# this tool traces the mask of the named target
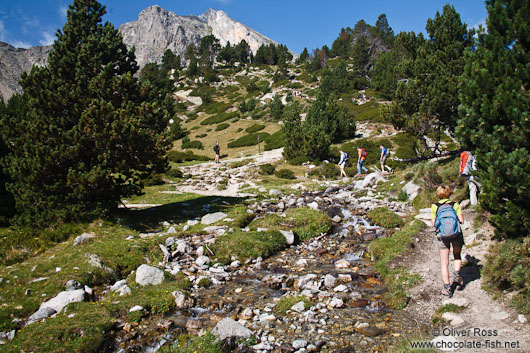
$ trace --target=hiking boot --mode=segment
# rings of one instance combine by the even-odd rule
[[[459,286],[462,287],[464,283],[462,278],[459,272],[455,271],[454,270],[453,277],[453,283],[455,283]]]
[[[442,291],[442,295],[444,296],[451,297],[452,295],[451,286],[449,285],[444,285]]]

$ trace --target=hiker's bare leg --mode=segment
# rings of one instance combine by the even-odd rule
[[[444,283],[445,284],[449,284],[449,273],[448,269],[449,261],[449,249],[440,249],[439,251],[440,255],[441,271],[442,279]]]
[[[454,261],[453,259],[454,270],[457,272],[459,272],[462,266],[461,253],[462,248],[460,247],[453,247],[453,251]]]

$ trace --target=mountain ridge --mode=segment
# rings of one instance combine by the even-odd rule
[[[199,15],[180,15],[156,5],[152,5],[139,12],[138,19],[121,24],[118,29],[122,35],[124,43],[130,48],[134,46],[137,63],[141,67],[150,62],[160,62],[165,50],[169,49],[177,55],[183,56],[187,46],[191,44],[198,46],[202,37],[213,33],[223,47],[228,41],[232,44],[236,44],[245,39],[254,54],[261,45],[276,44],[278,43],[242,23],[232,19],[223,11],[211,8]],[[10,98],[12,94],[22,92],[18,81],[22,72],[31,70],[33,65],[43,66],[47,64],[47,58],[52,46],[35,46],[27,49],[21,48],[16,48],[8,43],[0,42],[0,95],[6,100]]]

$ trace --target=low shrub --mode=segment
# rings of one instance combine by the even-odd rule
[[[165,183],[162,178],[160,174],[154,174],[142,180],[143,185],[146,186],[151,186],[162,185]]]
[[[487,289],[497,294],[510,292],[514,294],[511,299],[511,305],[515,306],[520,313],[525,314],[530,314],[530,271],[527,270],[530,268],[530,236],[528,236],[516,239],[509,239],[502,243],[498,243],[491,248],[489,253],[486,257],[486,262],[481,273],[483,277],[483,286]]]
[[[232,233],[227,233],[218,238],[211,248],[219,262],[227,264],[231,262],[233,257],[241,261],[244,261],[249,258],[254,258],[261,257],[265,258],[271,256],[286,247],[285,237],[278,231],[256,232],[246,232],[238,230]]]
[[[283,147],[285,144],[285,136],[282,130],[280,130],[272,134],[265,139],[265,148],[264,146],[265,151],[267,151]]]
[[[231,168],[238,168],[246,165],[252,162],[254,160],[252,159],[246,159],[242,160],[233,162],[228,166]]]
[[[195,138],[203,138],[207,136],[207,134],[200,134],[195,136],[197,137]]]
[[[182,142],[182,148],[184,149],[193,148],[203,150],[204,148],[204,147],[201,141],[193,140],[194,141],[190,141]]]
[[[239,114],[236,112],[223,112],[218,114],[205,119],[205,120],[201,121],[200,125],[208,125],[217,124],[233,118],[239,117]]]
[[[229,127],[230,125],[227,123],[221,123],[216,126],[215,131],[221,131]]]
[[[401,190],[398,195],[397,200],[398,198],[398,201],[404,202],[408,201],[408,195],[406,191],[402,190]]]
[[[258,124],[254,124],[244,130],[248,133],[254,133],[263,130],[265,127],[265,125]]]
[[[176,178],[182,178],[183,176],[183,172],[179,169],[175,167],[174,167],[165,172],[164,174],[169,177]]]
[[[338,167],[334,164],[332,163],[324,163],[319,167],[311,169],[308,174],[309,176],[316,177],[320,179],[335,179],[339,177],[340,175],[340,171]]]
[[[396,153],[396,157],[403,159],[409,159],[416,158],[418,155],[416,151],[418,150],[419,142],[416,136],[408,133],[400,133],[394,136],[392,140],[393,144],[397,146]]]
[[[289,169],[280,169],[276,171],[274,175],[279,178],[286,179],[296,179],[296,178],[293,171]]]
[[[260,165],[260,174],[265,175],[273,175],[275,172],[276,171],[275,167],[271,164],[267,163],[267,164]]]
[[[201,155],[197,155],[190,151],[183,152],[179,151],[176,151],[172,150],[174,151],[170,151],[165,155],[167,156],[169,161],[175,163],[181,163],[187,161],[209,161],[210,159],[209,157]]]
[[[234,148],[248,146],[252,146],[258,144],[258,136],[260,142],[264,141],[269,135],[268,133],[262,132],[257,132],[259,133],[254,133],[243,136],[234,141],[230,142],[228,145],[229,148]]]
[[[371,220],[375,224],[381,226],[385,228],[395,228],[403,225],[402,219],[396,214],[388,209],[384,207],[379,207],[370,211],[367,215]]]

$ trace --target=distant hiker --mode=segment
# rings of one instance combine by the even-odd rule
[[[440,198],[439,202],[431,205],[431,223],[435,230],[436,243],[439,250],[441,265],[441,274],[444,285],[442,291],[443,296],[452,296],[452,289],[449,280],[449,255],[450,247],[453,246],[453,264],[454,268],[453,277],[453,283],[461,287],[463,282],[460,272],[462,266],[461,251],[464,244],[464,240],[460,225],[464,223],[464,219],[462,213],[459,203],[450,201],[449,198],[452,192],[451,188],[446,185],[440,185],[436,191],[436,196]]]
[[[219,162],[220,154],[220,149],[219,142],[216,142],[216,143],[213,148],[213,149],[215,153],[215,163],[221,163]]]
[[[481,188],[481,184],[477,181],[475,176],[472,175],[472,171],[477,170],[476,165],[476,160],[472,153],[468,151],[463,151],[460,156],[459,174],[465,176],[468,181],[468,185],[470,196],[470,202],[472,206],[478,204],[477,193]]]
[[[347,175],[344,170],[345,166],[349,159],[348,153],[341,150],[340,151],[340,159],[338,164],[340,168],[341,173],[341,177],[347,177]]]
[[[385,168],[388,168],[391,173],[392,169],[391,167],[385,165],[386,161],[386,160],[390,155],[390,149],[383,147],[385,146],[381,144],[380,146],[381,152],[380,156],[381,170],[383,173],[385,170]]]
[[[369,171],[368,170],[368,169],[363,166],[363,163],[366,158],[367,154],[367,153],[364,148],[358,147],[357,148],[358,155],[357,170],[357,175],[361,175],[361,170],[363,170],[365,172]]]

